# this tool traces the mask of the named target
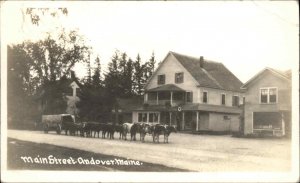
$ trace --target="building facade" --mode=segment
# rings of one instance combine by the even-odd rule
[[[112,122],[115,122],[115,124],[131,123],[133,120],[133,118],[132,111],[142,105],[143,105],[143,98],[142,98],[139,96],[134,96],[136,97],[121,98],[117,98],[115,102],[114,106],[111,112],[112,112],[111,119]]]
[[[169,52],[165,58],[148,81],[145,86],[144,102],[143,106],[133,110],[132,116],[133,122],[142,122],[167,124],[176,126],[178,130],[205,131],[220,131],[235,132],[239,131],[240,123],[240,117],[242,110],[239,106],[242,104],[244,95],[242,88],[242,82],[236,77],[221,63],[206,60],[202,57],[196,58],[180,54],[173,52]]]
[[[266,68],[260,72],[243,85],[242,88],[246,90],[245,97],[244,120],[244,134],[263,133],[269,133],[273,135],[283,135],[290,134],[291,130],[291,72],[289,71],[284,72],[280,71],[270,68]]]

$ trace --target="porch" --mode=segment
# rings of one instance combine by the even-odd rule
[[[171,84],[167,84],[167,85],[160,86],[156,88],[151,89],[146,91],[144,97],[145,95],[145,99],[144,100],[146,104],[151,105],[158,105],[175,106],[182,105],[180,104],[184,104],[187,102],[192,102],[192,92],[187,92],[184,90],[175,85]]]
[[[176,126],[177,130],[184,131],[204,131],[227,132],[235,132],[239,131],[241,110],[240,108],[236,107],[221,106],[204,104],[193,104],[191,103],[173,107],[164,105],[145,105],[137,109],[133,113],[133,122],[138,122],[155,123],[171,125]]]

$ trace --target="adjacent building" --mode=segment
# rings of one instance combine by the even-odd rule
[[[121,124],[126,123],[124,122],[131,123],[133,120],[132,116],[132,111],[139,107],[143,105],[143,98],[142,98],[139,96],[132,96],[134,97],[121,98],[117,98],[115,102],[114,106],[112,110],[111,120],[115,122],[117,124]]]
[[[244,120],[243,128],[244,134],[267,133],[274,135],[289,135],[291,131],[291,71],[284,72],[270,68],[266,68],[260,72],[243,85],[241,88],[246,90],[245,97]]]
[[[65,111],[60,111],[60,109],[56,110],[58,111],[53,113],[64,113],[71,114],[77,117],[78,117],[78,114],[79,110],[76,105],[76,103],[80,100],[78,96],[81,91],[81,84],[75,76],[74,72],[72,70],[71,73],[71,78],[62,80],[57,82],[61,82],[62,85],[66,86],[64,92],[63,90],[65,97],[66,95],[66,100],[67,106]],[[48,102],[49,99],[43,95],[45,95],[45,91],[43,88],[39,93],[39,94],[36,100],[40,101],[39,102],[38,109],[41,114],[47,114],[47,112],[45,113],[46,106],[49,101]]]
[[[197,58],[173,52],[169,52],[148,81],[145,86],[144,102],[142,106],[133,110],[132,116],[133,122],[142,122],[168,124],[176,126],[178,130],[201,131],[222,131],[235,132],[239,131],[240,125],[240,117],[242,110],[239,106],[243,103],[244,91],[240,87],[244,84],[221,63],[207,60],[202,57]]]

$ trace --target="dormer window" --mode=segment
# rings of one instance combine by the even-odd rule
[[[157,85],[158,83],[158,85],[162,85],[165,84],[165,75],[164,74],[162,75],[158,75]]]
[[[184,79],[184,73],[182,72],[178,73],[175,73],[175,83],[183,83]]]

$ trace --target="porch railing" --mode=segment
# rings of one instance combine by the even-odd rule
[[[149,100],[145,102],[146,104],[153,105],[162,105],[171,104],[171,100],[157,100],[159,101],[155,100]],[[177,106],[181,104],[182,104],[186,103],[182,100],[172,100],[172,106]]]

